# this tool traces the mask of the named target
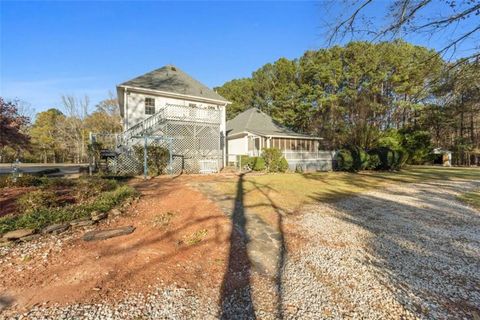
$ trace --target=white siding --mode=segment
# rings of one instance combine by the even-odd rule
[[[242,137],[234,139],[232,138],[228,140],[228,162],[232,162],[236,161],[236,155],[247,155],[248,153],[248,143],[247,136]]]
[[[124,130],[127,130],[138,123],[150,117],[152,115],[145,114],[145,98],[147,97],[155,99],[155,112],[158,112],[168,104],[183,106],[188,106],[193,103],[198,108],[214,108],[220,111],[220,126],[219,126],[221,141],[219,141],[223,155],[219,165],[221,169],[226,163],[226,114],[225,105],[220,103],[208,103],[203,100],[197,101],[194,97],[185,99],[168,97],[162,95],[139,92],[129,90],[126,95],[126,98],[123,106],[125,111],[123,120],[124,126]],[[174,108],[169,110],[176,110]]]
[[[189,104],[193,103],[199,108],[216,107],[214,108],[225,109],[224,107],[216,104],[200,102],[193,100],[182,99],[166,97],[134,92],[131,91],[127,93],[126,116],[124,120],[125,126],[125,130],[131,127],[150,116],[145,114],[145,97],[155,98],[155,108],[156,112],[162,108],[167,104],[179,105],[184,106],[189,106]],[[221,130],[225,135],[225,117],[223,117],[221,124]],[[223,109],[223,114],[226,112]]]

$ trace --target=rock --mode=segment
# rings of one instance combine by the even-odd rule
[[[26,242],[30,241],[35,240],[41,237],[41,235],[39,234],[32,234],[34,235],[30,235],[25,237],[20,238],[20,241],[25,242]]]
[[[121,215],[122,213],[119,209],[115,208],[114,208],[109,212],[112,214],[116,216]]]
[[[16,230],[8,232],[5,234],[4,234],[3,238],[9,240],[14,240],[34,234],[35,234],[36,230],[34,229],[18,229],[20,230]]]
[[[114,237],[125,235],[132,233],[135,229],[135,227],[131,226],[125,226],[127,227],[116,228],[118,229],[99,230],[101,231],[93,230],[95,231],[90,231],[84,234],[83,239],[86,241],[102,240]]]
[[[59,224],[55,224],[45,227],[42,231],[42,233],[46,234],[50,233],[55,234],[59,234],[69,229],[70,228],[70,224],[66,223],[62,224],[63,223],[57,223]]]
[[[73,227],[77,227],[88,226],[92,225],[96,222],[90,219],[86,218],[80,218],[82,219],[78,219],[70,221],[70,225]]]
[[[109,215],[105,212],[99,212],[95,211],[91,213],[91,219],[94,221],[98,221],[106,218]]]

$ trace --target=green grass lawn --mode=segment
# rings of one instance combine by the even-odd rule
[[[268,220],[275,216],[278,209],[292,213],[304,205],[316,201],[333,201],[340,198],[369,190],[373,188],[379,188],[391,183],[411,183],[435,180],[443,180],[462,179],[467,180],[480,179],[480,168],[451,168],[420,166],[411,166],[399,172],[366,172],[358,173],[336,172],[323,172],[303,174],[296,173],[253,175],[245,174],[242,183],[244,207],[253,209]],[[224,194],[230,197],[236,197],[239,184],[238,180],[215,181],[214,187],[218,193]]]
[[[479,210],[480,210],[480,189],[475,191],[465,193],[457,197],[460,199],[460,200],[470,205]]]

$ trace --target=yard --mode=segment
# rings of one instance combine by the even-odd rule
[[[480,170],[462,168],[410,167],[400,173],[325,173],[303,174],[180,176],[130,181],[129,185],[137,189],[142,196],[119,215],[110,217],[98,225],[74,229],[60,235],[48,235],[32,241],[0,248],[0,305],[6,318],[22,313],[28,317],[47,318],[156,318],[186,319],[194,317],[209,319],[219,318],[306,319],[331,318],[457,318],[478,319],[480,300],[480,214],[477,207]],[[132,234],[100,241],[86,242],[81,239],[84,232],[93,229],[106,229],[131,224],[137,228]]]

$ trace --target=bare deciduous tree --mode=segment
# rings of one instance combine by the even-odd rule
[[[474,52],[468,56],[466,60],[474,60],[480,56],[478,51],[480,44],[480,0],[467,0],[463,1],[447,0],[436,1],[430,0],[396,0],[385,6],[384,2],[379,0],[347,0],[342,2],[335,2],[336,10],[342,12],[335,23],[328,25],[329,29],[328,40],[329,44],[348,38],[353,39],[358,36],[370,39],[374,41],[381,40],[391,40],[414,34],[428,38],[438,36],[437,42],[443,43],[438,53],[445,56],[454,54],[460,44],[469,39],[476,45],[466,50]],[[376,4],[380,7],[385,7],[384,12],[378,14],[378,6],[373,11],[368,10]],[[323,5],[325,9],[332,10],[327,1]],[[379,19],[387,21],[384,25],[377,23]],[[449,34],[438,34],[446,30]],[[340,4],[341,9],[337,10]]]
[[[90,101],[88,96],[84,96],[82,99],[71,95],[64,95],[62,98],[63,107],[67,117],[61,127],[61,129],[65,138],[65,147],[68,149],[73,149],[72,152],[74,155],[74,162],[79,163],[85,161],[87,156],[86,151],[86,146],[88,134],[84,124],[84,120],[87,116]]]

